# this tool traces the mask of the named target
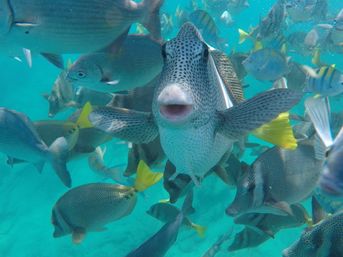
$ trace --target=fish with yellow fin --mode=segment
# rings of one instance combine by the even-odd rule
[[[87,232],[105,230],[104,225],[122,218],[130,214],[136,205],[137,199],[137,192],[142,192],[159,181],[163,177],[162,173],[152,172],[146,164],[142,161],[138,167],[136,180],[133,186],[127,186],[115,184],[103,183],[93,183],[80,186],[70,190],[60,197],[54,206],[52,212],[51,220],[55,229],[53,235],[55,237],[59,237],[71,234],[74,243],[78,244],[82,242]]]

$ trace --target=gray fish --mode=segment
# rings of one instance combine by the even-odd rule
[[[287,74],[289,70],[288,65],[288,59],[280,52],[276,50],[269,48],[264,48],[251,53],[242,63],[246,71],[257,79],[263,81],[274,81],[278,79]]]
[[[283,251],[283,257],[310,257],[314,256],[329,257],[338,257],[342,256],[343,250],[343,211],[341,211],[327,218],[326,218],[319,223],[314,226],[310,228],[306,228],[301,235],[301,237],[290,246]]]
[[[337,16],[335,17],[332,29],[330,32],[330,36],[329,37],[333,44],[341,47],[342,49],[343,47],[343,7],[339,12]]]
[[[129,253],[126,257],[147,257],[145,256],[154,257],[163,257],[174,243],[176,240],[185,215],[190,211],[192,203],[191,198],[192,200],[192,191],[186,197],[182,207],[181,211],[173,221],[169,222],[163,226],[160,230],[146,241],[140,246],[136,249]]]
[[[190,176],[195,184],[200,184],[200,180],[218,163],[226,152],[231,148],[233,143],[246,135],[251,131],[276,118],[279,114],[288,110],[299,101],[301,95],[291,90],[285,89],[277,89],[265,92],[245,101],[238,103],[232,95],[221,76],[223,69],[218,69],[220,62],[215,62],[215,55],[210,53],[208,47],[203,41],[197,29],[190,23],[186,23],[181,29],[176,38],[169,41],[163,46],[162,53],[164,64],[159,82],[156,86],[151,113],[136,112],[117,108],[97,108],[89,116],[91,123],[96,127],[114,136],[138,143],[150,142],[159,135],[162,147],[167,157],[177,169],[171,180],[179,174],[185,174]]]
[[[247,213],[269,213],[279,215],[286,215],[292,212],[289,206],[291,204],[297,203],[309,196],[315,188],[320,177],[322,161],[316,159],[313,145],[299,144],[296,150],[287,150],[274,147],[266,151],[259,157],[255,161],[239,182],[235,199],[227,209],[226,213],[231,216],[238,216]]]
[[[252,213],[243,215],[236,219],[235,218],[235,223],[238,224],[246,225],[244,229],[238,233],[236,235],[234,240],[227,250],[232,251],[239,250],[245,248],[249,248],[258,246],[269,239],[274,237],[280,230],[287,228],[299,227],[307,222],[309,218],[307,213],[305,209],[300,204],[290,205],[293,215],[282,216],[270,214],[264,214]]]
[[[294,62],[288,62],[288,72],[285,76],[285,78],[287,81],[287,87],[290,89],[301,91],[303,91],[304,88],[306,84],[306,80],[307,76],[306,72],[303,68],[301,64]]]
[[[39,172],[41,172],[46,161],[50,162],[56,173],[64,184],[68,187],[71,187],[71,178],[66,166],[67,154],[70,147],[68,140],[64,137],[59,137],[49,144],[44,143],[34,126],[32,122],[25,114],[4,108],[0,108],[0,151],[3,152],[12,158],[16,158],[22,160],[32,163],[36,166]]]
[[[288,14],[290,18],[293,22],[297,22],[314,21],[324,20],[326,17],[328,9],[328,5],[327,0],[286,0],[285,2],[285,6]]]
[[[161,54],[161,44],[153,40],[147,36],[139,35],[129,35],[124,41],[119,49],[114,50],[110,47],[106,50],[83,55],[76,60],[67,71],[67,78],[73,86],[77,86],[86,87],[90,89],[105,92],[116,92],[128,90],[138,87],[144,86],[158,75],[161,71],[163,64],[163,60]]]
[[[72,234],[74,243],[81,243],[87,231],[99,231],[103,230],[105,225],[128,215],[133,211],[137,201],[137,192],[143,191],[157,182],[162,177],[162,173],[152,173],[147,165],[141,162],[138,168],[136,180],[134,186],[127,186],[115,184],[101,183],[93,183],[80,186],[70,190],[60,197],[53,208],[51,219],[55,229],[53,234],[54,238]]]
[[[85,53],[98,50],[108,45],[124,33],[126,33],[132,23],[139,22],[143,23],[152,33],[156,38],[160,38],[159,9],[162,4],[163,0],[147,0],[137,3],[131,0],[107,0],[103,1],[89,0],[68,0],[60,1],[51,8],[52,2],[44,0],[11,0],[10,2],[3,0],[1,6],[0,35],[6,37],[9,41],[15,45],[29,49],[35,52],[44,53],[62,54],[67,53]]]
[[[316,42],[308,44],[305,43],[305,40],[308,34],[307,32],[300,31],[296,31],[289,34],[286,39],[286,43],[290,51],[293,51],[297,53],[305,56],[309,56],[312,53],[313,45],[316,45]]]
[[[104,93],[96,91],[81,87],[81,88],[75,90],[70,82],[67,78],[67,72],[63,70],[58,76],[51,90],[50,94],[43,94],[44,98],[48,101],[49,105],[49,117],[54,117],[58,113],[72,107],[75,108],[81,108],[88,102],[96,106],[103,106],[109,103],[112,99],[115,96],[109,93]]]

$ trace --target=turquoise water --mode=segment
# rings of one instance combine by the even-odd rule
[[[6,155],[0,155],[0,257],[36,257],[73,256],[92,257],[123,256],[138,246],[157,231],[163,224],[145,213],[151,205],[162,199],[169,198],[161,182],[149,189],[143,194],[138,196],[138,203],[132,214],[120,220],[107,225],[107,231],[86,234],[86,238],[81,245],[73,245],[70,236],[54,239],[52,235],[54,229],[50,221],[52,207],[60,196],[67,190],[55,175],[50,166],[46,165],[42,174],[38,173],[34,166],[26,164],[17,165],[12,168],[6,165]],[[48,119],[48,105],[42,94],[50,91],[52,85],[60,71],[38,55],[33,55],[33,68],[0,54],[0,85],[1,89],[0,100],[0,106],[26,113],[33,121]],[[235,195],[235,188],[230,188],[215,176],[209,176],[200,187],[195,188],[195,199],[194,206],[197,212],[190,218],[195,222],[208,228],[205,238],[200,238],[191,230],[184,228],[180,231],[177,241],[166,255],[167,257],[180,256],[201,256],[217,239],[221,235],[229,231],[233,226],[234,233],[240,231],[242,227],[238,225],[233,225],[232,218],[228,217],[224,211]],[[223,25],[219,27],[220,37],[226,39],[229,45],[227,53],[231,50],[249,52],[253,46],[248,42],[239,46],[237,28],[248,30],[250,26],[257,25],[260,18],[265,15],[275,1],[251,0],[249,8],[233,16],[235,22],[230,28]],[[299,237],[304,227],[280,231],[274,239],[269,240],[257,248],[247,249],[230,253],[226,251],[228,243],[223,246],[223,250],[215,256],[221,257],[226,256],[281,256],[281,251]],[[90,170],[86,157],[69,163],[68,167],[71,172],[74,187],[80,185],[93,182],[104,182],[103,178],[95,174]],[[108,166],[125,163],[127,159],[127,145],[114,140],[106,144],[107,150],[105,161]],[[247,98],[271,87],[271,83],[262,83],[249,76],[245,78],[245,83],[250,85],[244,93]],[[343,70],[343,59],[341,54],[322,54],[322,60],[327,63],[335,64],[338,69]],[[187,1],[166,1],[161,11],[174,14],[178,4],[188,5]],[[342,0],[329,0],[329,13],[335,14],[343,7]],[[310,65],[310,57],[304,57],[294,54],[293,59]],[[73,110],[58,114],[54,119],[63,120],[69,116]],[[338,98],[333,101],[333,109],[342,109],[342,101]],[[250,164],[254,159],[247,154],[242,159]],[[294,109],[302,115],[303,109],[301,104]],[[177,31],[176,27],[169,37],[174,37]],[[294,28],[308,25],[289,25]]]

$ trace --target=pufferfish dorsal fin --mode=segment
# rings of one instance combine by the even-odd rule
[[[227,56],[222,52],[218,50],[211,50],[211,55],[214,61],[215,65],[222,80],[227,90],[230,95],[235,101],[237,103],[244,101],[243,88],[241,83],[237,75],[233,65],[228,56]]]

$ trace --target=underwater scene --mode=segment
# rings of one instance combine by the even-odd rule
[[[0,6],[0,257],[226,257],[230,256],[259,257],[343,257],[343,0],[34,0],[2,0]]]

